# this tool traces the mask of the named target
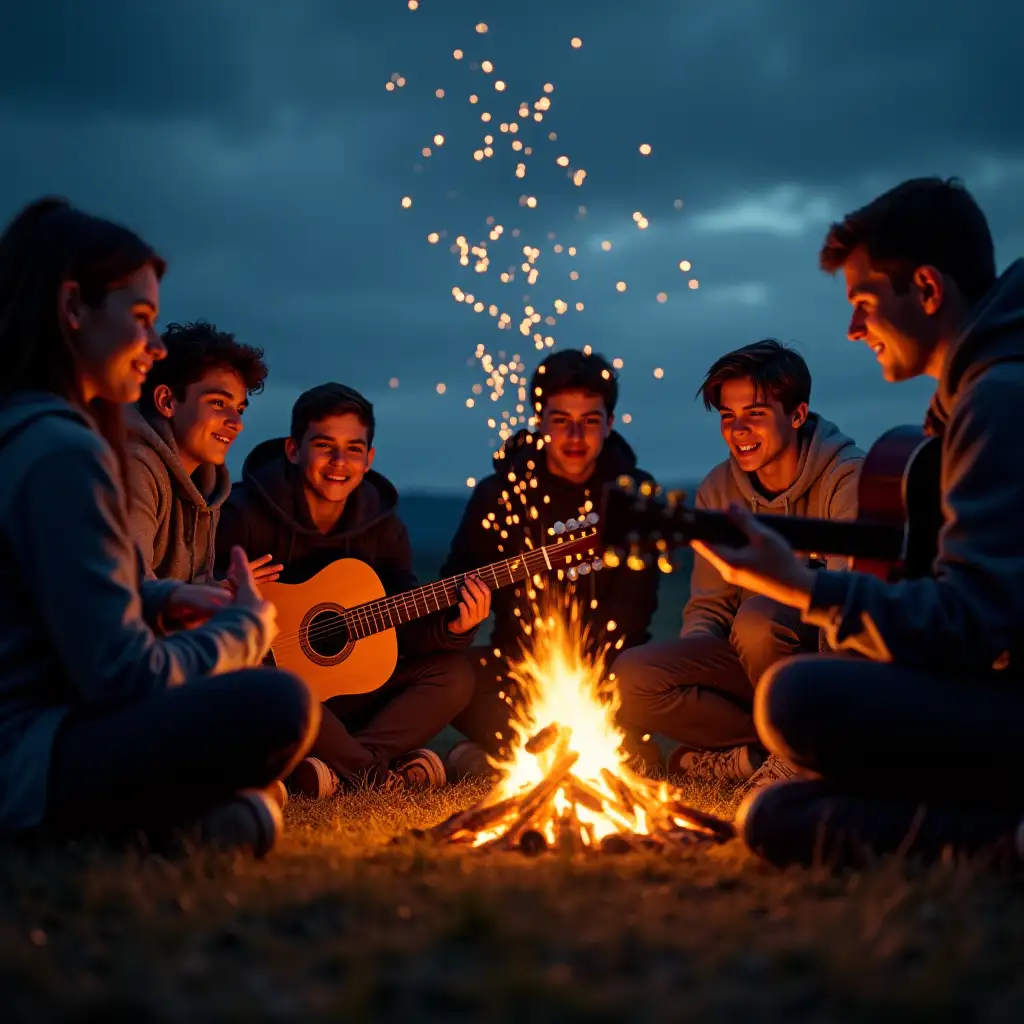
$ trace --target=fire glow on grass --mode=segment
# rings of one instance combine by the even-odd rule
[[[508,759],[493,764],[502,774],[493,791],[479,804],[455,815],[432,830],[433,837],[476,848],[517,848],[531,855],[553,846],[571,853],[595,848],[618,853],[636,847],[663,847],[689,844],[697,840],[725,841],[733,836],[731,825],[685,805],[677,788],[639,776],[629,766],[621,732],[614,722],[619,700],[612,681],[604,682],[604,655],[589,659],[583,652],[589,648],[576,620],[553,614],[535,623],[532,648],[510,673],[518,681],[523,698]]]

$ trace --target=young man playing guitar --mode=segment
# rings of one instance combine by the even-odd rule
[[[224,507],[216,541],[219,560],[226,560],[233,545],[268,553],[282,566],[281,583],[304,581],[338,558],[349,557],[368,563],[391,594],[417,587],[407,530],[396,512],[398,493],[386,478],[372,469],[375,420],[371,404],[356,390],[330,382],[303,393],[293,406],[290,436],[261,443],[246,457],[242,480]],[[461,602],[449,612],[439,612],[398,626],[400,661],[389,681],[372,692],[334,697],[324,703],[320,732],[309,754],[286,782],[291,791],[318,798],[332,794],[341,779],[364,780],[373,785],[443,785],[445,769],[438,755],[419,747],[447,725],[470,699],[474,674],[463,652],[490,609],[490,590],[472,575],[464,585]]]
[[[231,489],[230,477],[225,465],[227,453],[243,428],[243,418],[250,396],[261,391],[267,372],[262,350],[239,343],[234,336],[204,321],[169,325],[161,337],[168,356],[154,365],[143,385],[139,402],[127,413],[129,525],[150,578],[179,580],[188,583],[213,581],[214,541],[220,510]],[[273,580],[279,568],[264,556],[251,563],[257,582]]]
[[[679,639],[637,648],[618,660],[615,669],[622,704],[620,718],[628,732],[660,733],[681,744],[669,758],[668,770],[734,781],[746,780],[768,755],[758,741],[752,716],[755,687],[764,670],[784,656],[818,649],[818,630],[801,624],[799,614],[783,604],[754,594],[722,578],[708,560],[696,557]],[[729,457],[706,476],[696,492],[696,508],[725,510],[733,501],[760,513],[852,520],[856,514],[856,480],[864,454],[835,425],[809,410],[811,375],[800,354],[770,338],[726,354],[711,366],[700,390],[706,408],[718,410]]]
[[[494,473],[478,482],[456,533],[442,574],[457,573],[505,555],[550,543],[549,529],[558,521],[587,515],[599,505],[603,486],[625,473],[646,481],[651,477],[636,468],[636,456],[622,436],[613,429],[618,387],[616,370],[601,356],[578,350],[564,350],[548,356],[536,369],[529,383],[529,398],[535,411],[536,433],[522,428],[493,457]],[[477,684],[471,702],[453,724],[471,740],[455,746],[448,759],[457,774],[487,770],[483,750],[494,755],[510,737],[510,702],[515,700],[516,684],[507,677],[508,665],[517,659],[525,635],[538,612],[530,594],[535,592],[545,611],[574,602],[593,646],[611,644],[606,657],[610,664],[621,649],[644,643],[657,605],[658,570],[632,572],[604,569],[570,580],[562,573],[544,580],[543,596],[527,584],[493,593],[494,624],[489,646],[472,649]]]
[[[751,794],[741,807],[740,823],[749,846],[771,861],[845,863],[896,850],[934,858],[946,847],[967,852],[994,846],[1019,859],[1024,852],[1024,800],[1017,775],[1024,724],[1024,541],[1020,528],[1024,475],[1017,430],[1024,394],[1024,259],[1013,263],[997,280],[992,239],[983,213],[960,182],[931,178],[906,181],[832,226],[820,255],[823,270],[842,273],[853,312],[847,335],[873,350],[886,380],[896,382],[927,374],[938,382],[925,427],[941,438],[943,522],[931,576],[894,582],[859,572],[808,571],[780,536],[764,528],[737,506],[731,516],[748,538],[744,547],[693,546],[732,583],[795,609],[806,624],[825,628],[831,647],[860,657],[795,658],[773,666],[758,688],[754,722],[768,749],[812,777],[778,783]]]

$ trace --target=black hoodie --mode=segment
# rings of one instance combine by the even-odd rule
[[[251,559],[268,554],[284,566],[281,583],[302,583],[339,558],[355,558],[368,564],[378,574],[389,596],[420,586],[412,568],[412,556],[407,528],[397,514],[398,495],[394,486],[381,474],[371,469],[346,502],[345,509],[334,529],[326,536],[313,524],[300,473],[286,458],[283,437],[261,443],[245,458],[242,483],[235,485],[222,510],[216,536],[217,570],[222,574],[229,562],[231,546],[241,545]],[[457,637],[449,632],[445,624],[455,613],[445,610],[397,627],[400,654],[416,655],[444,649],[457,649],[470,643],[475,631]]]
[[[548,530],[556,522],[576,518],[600,506],[602,487],[624,473],[642,481],[652,477],[637,469],[635,454],[622,436],[613,431],[605,442],[592,477],[584,484],[575,484],[548,471],[546,454],[535,449],[534,436],[521,429],[494,456],[495,473],[478,482],[452,542],[442,575],[459,574],[527,549],[527,536],[534,547],[552,542]],[[624,638],[623,648],[642,644],[650,638],[649,626],[657,605],[658,570],[600,569],[574,583],[550,574],[545,581],[546,596],[577,601],[582,621],[589,625],[591,638],[598,644]],[[491,598],[494,621],[491,645],[514,657],[523,634],[521,622],[532,622],[536,615],[522,585],[495,591]],[[512,488],[524,483],[528,504]],[[533,520],[527,506],[535,507],[539,518]],[[609,660],[614,656],[614,646],[609,651]],[[482,526],[486,520],[495,528]]]
[[[928,413],[927,426],[942,438],[941,490],[944,518],[933,577],[890,584],[860,573],[818,572],[806,621],[826,629],[833,647],[857,651],[871,658],[943,673],[981,676],[996,666],[1019,678],[1024,674],[1024,537],[1019,526],[1024,499],[1024,463],[1019,450],[1018,419],[1024,400],[1024,259],[1010,266],[978,305],[948,353]]]

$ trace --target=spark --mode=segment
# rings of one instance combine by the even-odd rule
[[[609,240],[605,240],[601,242],[601,247],[603,251],[607,252],[612,249],[612,242]]]
[[[443,99],[445,95],[445,92],[443,88],[438,88],[435,92],[435,97],[439,99]]]
[[[471,476],[466,478],[466,488],[472,488],[476,486],[476,481],[474,477]]]
[[[551,83],[545,83],[543,87],[543,91],[548,94],[552,93],[554,90],[554,85]]]
[[[656,379],[662,379],[664,376],[664,369],[659,367],[654,369],[653,374]]]
[[[410,208],[412,205],[412,197],[406,196],[401,199],[401,204],[403,208]]]
[[[627,286],[625,281],[620,280],[616,284],[616,290],[621,293],[627,291]]]
[[[444,135],[440,134],[435,134],[433,138],[434,144],[439,147],[443,145],[445,141]]]
[[[657,294],[656,298],[659,303],[665,303],[668,297],[666,293],[662,291]]]
[[[436,386],[436,391],[439,395],[443,395],[446,391],[446,384],[440,381]]]
[[[419,5],[419,0],[408,0],[408,8],[410,11],[414,11],[418,9]]]
[[[626,413],[622,415],[621,419],[624,424],[628,424],[632,422],[632,414]]]
[[[691,264],[689,260],[684,260],[679,263],[679,267],[680,271],[684,272],[688,272],[691,268]]]
[[[399,386],[399,378],[395,377],[391,377],[388,382],[389,388],[393,389],[397,389]]]
[[[621,369],[625,363],[621,357],[617,357],[613,359],[612,364],[615,369]]]
[[[428,234],[427,239],[428,243],[432,244],[436,244],[439,240],[440,236],[437,232],[432,232]]]
[[[578,49],[582,47],[582,39],[579,37],[574,37],[570,40],[572,48]]]
[[[486,60],[481,63],[481,70],[485,73],[491,73],[493,70],[493,66],[492,61]]]
[[[496,80],[494,84],[495,90],[501,92],[506,89],[506,83],[502,80]]]
[[[689,289],[695,290],[699,288],[699,283],[697,279],[691,279],[688,283]]]
[[[461,60],[464,55],[462,49],[455,49],[453,52],[453,58],[456,60]]]
[[[650,144],[644,143],[639,146],[639,151],[642,155],[646,156],[651,154],[652,148]]]
[[[684,204],[682,199],[677,198],[674,201],[673,205],[676,210],[681,210]]]
[[[480,34],[486,34],[488,31],[488,24],[481,22],[476,25],[475,28],[476,32]]]

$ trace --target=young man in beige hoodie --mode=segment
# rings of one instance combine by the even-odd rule
[[[238,342],[234,336],[203,320],[192,323],[169,325],[162,337],[168,355],[148,375],[138,404],[127,412],[129,524],[150,578],[208,583],[213,580],[215,534],[221,507],[231,491],[230,476],[225,464],[229,449],[243,428],[243,416],[251,395],[261,391],[267,372],[262,350]],[[271,565],[270,557],[256,557],[250,563],[259,582],[271,582],[281,567]]]
[[[709,562],[697,556],[679,639],[649,644],[623,652],[614,666],[622,704],[621,720],[630,733],[659,733],[681,744],[669,758],[669,770],[734,781],[746,780],[760,767],[768,754],[759,743],[752,716],[755,687],[765,670],[785,656],[818,649],[818,630],[801,624],[799,612],[726,582]],[[698,488],[695,503],[698,508],[726,510],[735,501],[757,513],[840,519],[855,518],[857,476],[864,454],[835,425],[809,410],[811,376],[803,357],[777,340],[767,339],[726,354],[711,366],[700,390],[706,408],[718,410],[729,457],[708,474]]]

